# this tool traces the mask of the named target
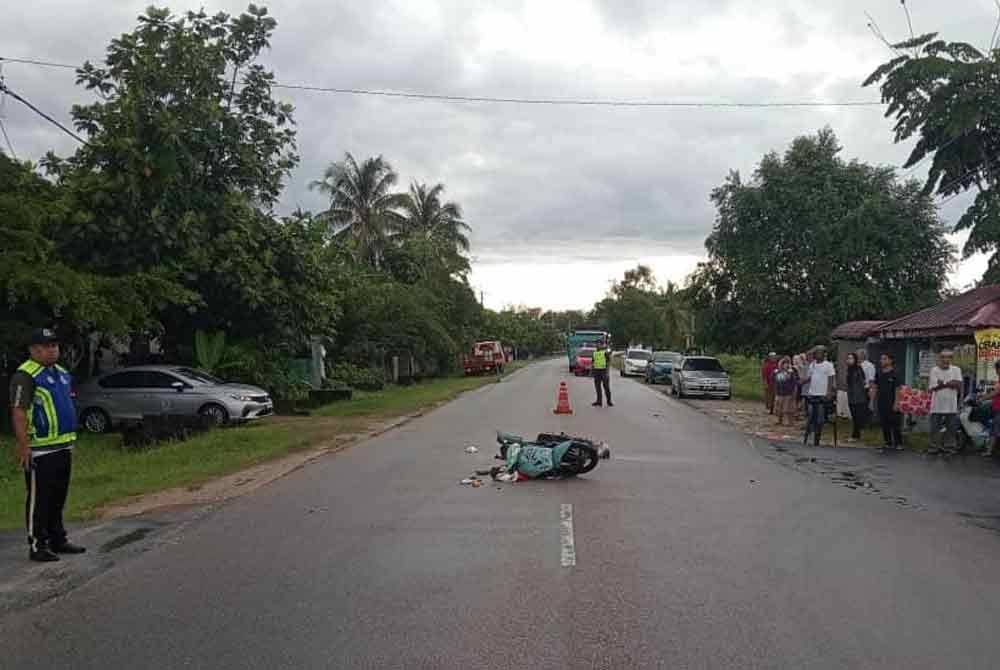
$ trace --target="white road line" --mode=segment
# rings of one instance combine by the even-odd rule
[[[576,558],[573,525],[573,510],[571,504],[561,504],[560,516],[561,556],[561,563],[562,567],[571,567],[576,565]]]

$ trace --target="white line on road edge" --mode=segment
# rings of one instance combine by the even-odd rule
[[[576,559],[573,525],[573,510],[571,504],[561,504],[560,516],[561,526],[561,563],[562,567],[571,567],[576,565]]]

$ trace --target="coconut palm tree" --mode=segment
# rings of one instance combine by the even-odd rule
[[[462,219],[461,207],[455,202],[441,202],[445,186],[439,183],[429,188],[427,184],[413,182],[403,202],[403,213],[406,233],[439,243],[459,254],[470,251],[470,244],[467,234],[471,229]]]
[[[330,198],[330,208],[319,215],[329,221],[334,237],[352,242],[357,259],[379,267],[386,248],[402,229],[404,221],[400,211],[406,203],[406,196],[393,191],[399,176],[381,156],[369,157],[359,164],[349,151],[343,161],[332,163],[325,171],[322,179],[311,182],[310,187],[323,193]]]

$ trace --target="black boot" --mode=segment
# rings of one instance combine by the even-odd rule
[[[60,544],[52,546],[52,551],[57,554],[82,554],[86,552],[86,548],[72,543],[72,542],[67,541]]]
[[[39,546],[39,549],[31,550],[29,556],[30,560],[38,562],[55,562],[60,560],[59,556],[54,553],[46,546]]]

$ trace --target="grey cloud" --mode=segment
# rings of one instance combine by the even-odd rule
[[[382,154],[399,170],[403,187],[411,179],[446,182],[449,197],[460,202],[473,229],[474,252],[488,249],[491,259],[502,258],[506,243],[547,241],[553,253],[583,261],[601,257],[591,246],[583,256],[563,244],[568,241],[637,238],[677,253],[698,253],[715,217],[708,193],[734,168],[748,175],[764,152],[784,149],[794,136],[832,125],[845,147],[844,156],[897,165],[908,151],[892,143],[891,124],[873,109],[717,110],[682,109],[650,110],[443,103],[356,97],[280,89],[277,95],[296,104],[302,162],[287,186],[281,209],[321,209],[326,203],[306,185],[347,150],[358,156]],[[484,10],[520,13],[529,2],[439,2],[356,3],[299,1],[269,4],[279,23],[267,61],[283,82],[475,95],[735,101],[875,98],[878,92],[859,88],[863,78],[886,57],[886,51],[867,32],[863,13],[870,0],[851,0],[819,6],[809,1],[781,0],[765,5],[779,17],[773,30],[747,25],[745,38],[794,48],[807,47],[823,36],[833,36],[845,55],[858,55],[871,65],[846,74],[834,63],[801,64],[796,72],[750,77],[727,71],[722,55],[731,47],[722,35],[710,54],[670,52],[655,76],[630,71],[594,56],[587,62],[539,62],[522,53],[481,54],[474,23]],[[146,2],[84,3],[66,1],[26,4],[0,27],[4,53],[75,62],[101,56],[109,39],[131,28]],[[595,4],[606,31],[641,54],[651,54],[653,35],[701,25],[724,12],[760,6],[748,1],[597,0]],[[71,105],[90,98],[73,84],[73,72],[8,65],[4,71],[10,85],[65,122]],[[968,11],[956,11],[954,3],[911,2],[918,27],[941,27],[949,38],[977,39],[991,21],[991,3],[968,0]],[[66,155],[74,143],[8,99],[6,124],[20,156],[36,158],[50,148]],[[902,37],[902,16],[895,1],[874,8],[885,32]],[[228,1],[209,8],[240,12],[246,3]]]

